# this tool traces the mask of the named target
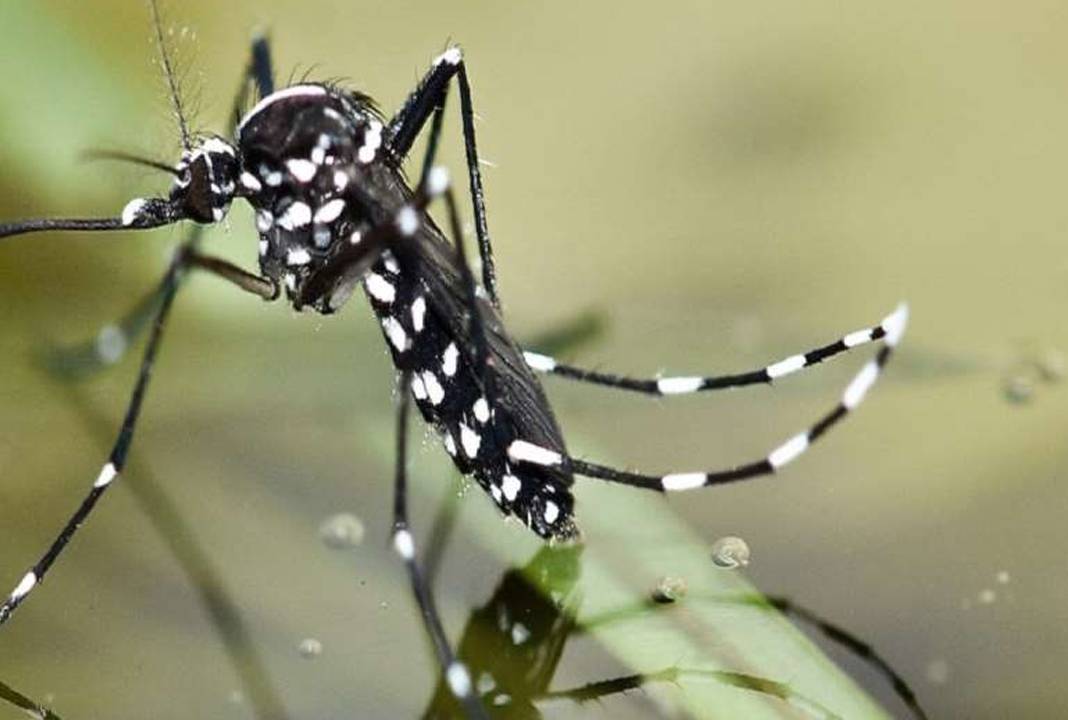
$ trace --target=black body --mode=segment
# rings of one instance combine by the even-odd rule
[[[494,305],[481,297],[475,299],[488,350],[483,366],[472,336],[460,256],[429,217],[423,215],[413,233],[394,241],[368,269],[360,263],[333,276],[309,305],[321,313],[335,313],[348,298],[354,285],[362,280],[398,370],[410,374],[413,396],[425,420],[438,430],[459,471],[472,476],[504,512],[518,518],[542,537],[568,539],[577,533],[572,517],[571,473],[563,468],[510,462],[506,451],[514,440],[524,440],[566,456],[566,448],[547,398],[516,343],[509,336]],[[375,227],[387,226],[414,198],[377,110],[368,97],[323,85],[304,85],[278,92],[247,115],[238,129],[237,144],[242,192],[256,212],[261,241],[260,265],[263,275],[275,280],[298,309],[303,306],[306,282],[317,273],[330,272],[328,260],[348,248],[358,247]]]

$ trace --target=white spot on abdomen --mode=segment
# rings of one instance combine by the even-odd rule
[[[516,498],[522,486],[522,482],[516,477],[510,474],[503,477],[501,486],[504,496],[509,502],[513,502]]]
[[[442,371],[446,377],[451,377],[457,372],[459,352],[457,345],[452,341],[446,348],[442,357]]]
[[[370,295],[378,301],[389,304],[395,300],[396,293],[395,287],[388,281],[380,275],[376,273],[368,273],[365,282],[365,286]]]
[[[461,445],[468,458],[472,459],[476,459],[481,443],[481,439],[480,435],[464,423],[459,423]]]
[[[311,262],[311,257],[308,251],[302,248],[297,248],[287,251],[286,264],[290,266],[299,266],[307,264]]]
[[[426,302],[424,296],[419,296],[412,302],[411,311],[414,332],[418,333],[422,331],[424,327],[426,310]]]
[[[294,202],[284,211],[281,217],[277,219],[277,224],[285,229],[290,230],[308,225],[310,223],[312,215],[311,209],[306,203],[300,202]]]
[[[402,325],[395,319],[391,317],[387,317],[382,319],[382,325],[390,341],[398,351],[403,352],[407,350],[409,346],[409,341],[406,333]]]
[[[484,423],[488,421],[490,417],[490,411],[488,403],[484,397],[480,397],[473,405],[473,412],[475,417],[480,423]]]
[[[296,180],[302,183],[306,183],[312,180],[316,174],[317,168],[315,164],[308,160],[302,159],[291,159],[286,162],[286,167]]]
[[[345,201],[339,198],[335,198],[322,205],[316,212],[313,219],[317,223],[330,223],[339,217],[345,207]]]
[[[424,383],[426,387],[427,395],[430,401],[434,405],[439,405],[444,399],[445,393],[444,389],[432,371],[425,371],[422,375]]]

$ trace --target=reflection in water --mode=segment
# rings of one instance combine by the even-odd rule
[[[241,682],[244,696],[248,698],[257,720],[287,720],[288,715],[238,609],[226,589],[221,576],[211,563],[210,556],[196,539],[195,534],[154,475],[144,464],[133,460],[125,481],[126,486],[195,589],[220,639]],[[109,434],[110,424],[94,410],[77,388],[71,387],[70,392],[70,405],[84,421],[88,433],[104,446],[111,441]]]
[[[579,581],[581,546],[545,547],[524,567],[507,571],[488,603],[473,612],[465,625],[457,653],[475,678],[477,692],[493,718],[514,720],[542,718],[538,705],[556,701],[580,703],[601,699],[656,683],[676,684],[683,680],[710,680],[778,698],[811,717],[829,720],[838,717],[833,712],[782,683],[742,673],[672,666],[653,672],[629,675],[593,682],[574,688],[552,691],[550,687],[566,643],[571,635],[587,632],[604,623],[621,622],[656,612],[657,604],[645,605],[602,616],[580,627],[575,621],[581,602]],[[423,718],[460,718],[463,713],[441,677]]]
[[[39,720],[61,720],[61,718],[46,707],[23,695],[0,680],[0,699],[25,712],[30,717]]]
[[[611,623],[624,622],[663,612],[682,599],[686,591],[666,594],[637,605],[585,619],[580,627],[576,620],[582,600],[579,586],[581,546],[543,547],[525,567],[507,570],[490,600],[470,615],[457,649],[459,658],[468,665],[483,703],[494,718],[542,718],[539,706],[555,702],[585,703],[654,684],[712,681],[774,697],[814,718],[838,718],[833,712],[781,682],[737,672],[673,666],[656,671],[593,681],[578,687],[553,691],[550,687],[568,639]],[[257,720],[284,720],[288,715],[249,636],[247,628],[205,553],[171,500],[143,466],[127,478],[128,487],[197,590],[241,680]],[[731,598],[689,597],[686,602],[734,603],[769,608],[800,619],[866,661],[888,679],[916,718],[926,718],[909,686],[868,644],[787,599],[751,595]],[[87,346],[51,355],[47,362],[56,374],[72,378],[88,376],[102,368],[100,348]],[[431,583],[453,527],[455,504],[449,501],[442,507],[428,543],[427,568]],[[424,718],[458,717],[463,715],[443,680],[439,680]],[[59,719],[53,712],[0,682],[0,699],[41,720]],[[72,405],[80,411],[88,429],[105,442],[108,423],[97,415],[77,390],[71,390]],[[147,297],[119,323],[129,338],[143,330],[143,317],[153,309],[154,297]],[[598,323],[576,322],[573,335],[597,334]]]

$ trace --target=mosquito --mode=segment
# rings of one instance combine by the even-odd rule
[[[200,250],[197,233],[179,247],[158,286],[155,315],[123,421],[111,452],[82,501],[41,558],[24,574],[0,608],[0,624],[6,622],[46,574],[124,468],[166,322],[182,276],[192,271],[204,271],[268,302],[283,298],[296,309],[328,314],[338,311],[361,284],[379,322],[397,372],[398,398],[392,544],[402,561],[448,686],[470,717],[485,717],[469,672],[448,643],[419,560],[408,517],[405,463],[411,398],[462,474],[473,478],[505,515],[514,516],[546,541],[578,541],[571,488],[577,475],[658,492],[685,491],[778,473],[862,402],[904,334],[908,312],[904,304],[879,323],[755,370],[726,375],[633,378],[572,366],[519,346],[503,322],[479,165],[471,88],[462,49],[454,45],[438,55],[400,109],[387,120],[369,95],[328,82],[304,82],[277,88],[267,37],[254,38],[226,136],[190,131],[163,36],[158,7],[150,5],[162,66],[173,103],[183,150],[173,166],[120,153],[115,156],[162,170],[174,177],[168,195],[131,199],[117,216],[93,218],[38,218],[0,224],[0,238],[36,232],[144,231],[185,222],[208,226],[223,221],[236,199],[252,208],[259,237],[258,270],[250,271]],[[590,462],[571,455],[537,374],[546,374],[654,396],[677,395],[770,383],[858,346],[882,340],[881,348],[849,384],[833,409],[760,459],[725,469],[647,474]],[[451,86],[457,86],[474,228],[481,262],[481,282],[476,280],[464,248],[457,203],[446,168],[434,164]],[[418,181],[410,185],[402,168],[423,130],[428,133]],[[448,233],[439,228],[427,211],[436,200],[445,206]]]

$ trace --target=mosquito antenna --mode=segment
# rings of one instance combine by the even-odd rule
[[[151,10],[158,48],[174,111],[177,119],[182,140],[183,147],[188,150],[191,146],[190,135],[186,121],[181,97],[178,88],[176,78],[167,49],[163,34],[161,17],[159,12],[157,0],[149,0],[149,5]]]
[[[82,153],[81,159],[89,161],[102,160],[110,160],[131,163],[159,170],[175,176],[179,174],[175,168],[159,161],[118,150],[98,149],[91,149]]]

